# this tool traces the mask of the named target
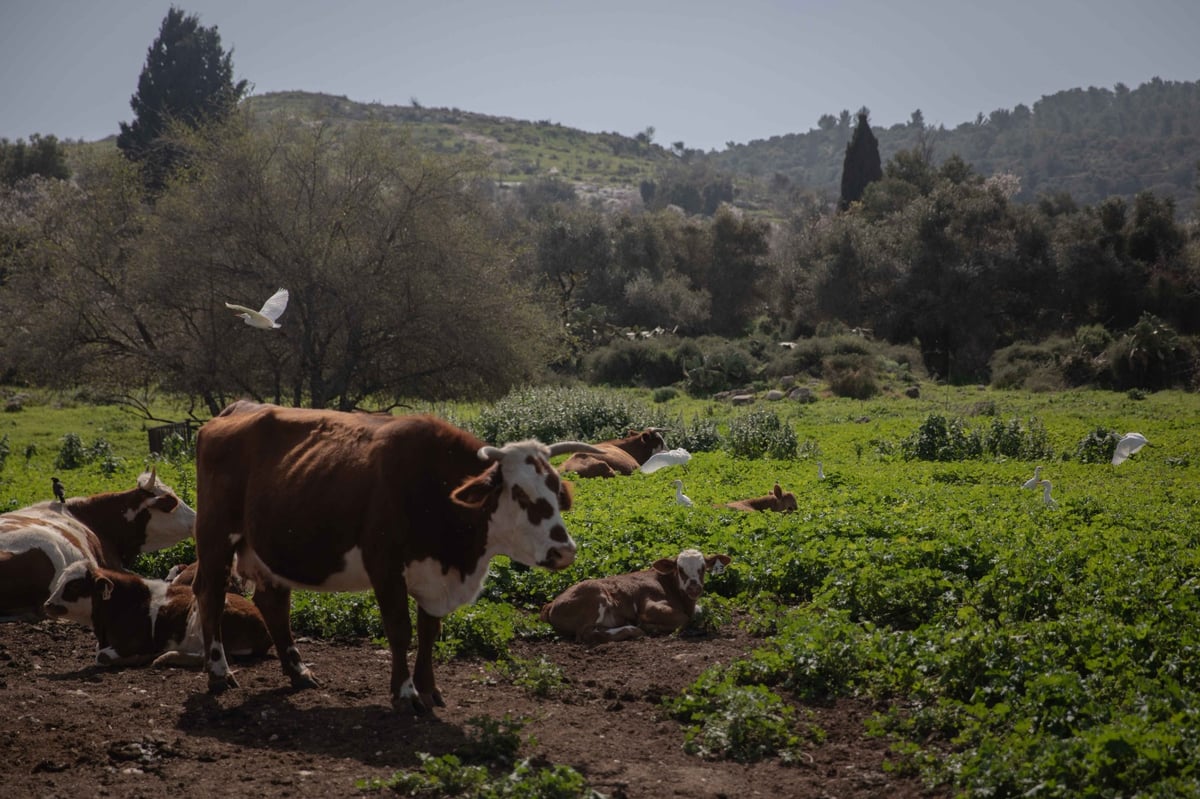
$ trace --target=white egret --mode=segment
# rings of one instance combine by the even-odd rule
[[[677,504],[678,504],[688,507],[692,507],[694,503],[688,496],[683,493],[683,485],[681,480],[677,479],[672,482],[676,489],[675,497]]]
[[[817,472],[819,480],[823,480],[827,478],[823,470],[823,464],[820,460],[817,463],[818,468]]]
[[[1040,474],[1042,467],[1038,464],[1035,468],[1033,477],[1025,482],[1022,486],[1023,489],[1034,489],[1041,483]]]
[[[1112,459],[1112,465],[1118,465],[1127,459],[1149,443],[1145,437],[1141,434],[1136,432],[1129,432],[1122,437],[1117,444]]]
[[[1056,508],[1059,504],[1052,498],[1051,494],[1052,484],[1050,480],[1043,480],[1039,482],[1043,489],[1043,502],[1047,507]]]
[[[687,464],[691,457],[690,453],[686,449],[678,448],[669,451],[656,453],[640,466],[640,472],[650,474],[667,467]]]
[[[227,308],[239,312],[237,315],[243,319],[246,324],[259,329],[276,329],[281,327],[277,320],[283,313],[287,306],[289,298],[289,291],[281,288],[264,303],[261,309],[257,311],[248,307],[228,302],[224,303]]]

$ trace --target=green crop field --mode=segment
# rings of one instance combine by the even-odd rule
[[[747,660],[711,670],[665,708],[685,726],[696,752],[736,759],[787,755],[796,735],[792,714],[762,712],[837,696],[870,696],[879,708],[871,729],[895,742],[893,764],[978,796],[1200,796],[1200,447],[1200,395],[1171,392],[1135,396],[1106,392],[1033,394],[924,386],[922,399],[820,400],[811,404],[759,403],[753,412],[774,416],[794,435],[786,458],[731,455],[730,432],[751,411],[683,397],[655,405],[646,393],[615,393],[640,423],[673,424],[676,435],[706,422],[720,438],[685,465],[619,479],[576,481],[576,504],[566,518],[580,549],[575,565],[561,573],[514,569],[501,557],[479,602],[448,617],[441,655],[483,654],[503,660],[513,635],[547,635],[533,610],[578,579],[642,568],[687,546],[731,555],[731,567],[710,579],[700,625],[748,624],[765,637]],[[128,487],[147,463],[145,423],[115,407],[56,406],[43,397],[0,419],[0,506],[9,509],[49,498],[50,476],[57,473],[73,494]],[[369,596],[297,595],[295,622],[316,635],[380,635]],[[764,494],[777,482],[798,496],[798,513],[745,515],[718,506],[731,500]],[[1152,444],[1118,467],[1108,462],[1103,447],[1125,431],[1141,431]],[[194,467],[183,452],[160,463],[162,478],[194,495]],[[1054,508],[1021,485],[1039,464],[1053,486]],[[923,448],[938,430],[984,448]],[[488,408],[456,409],[454,415],[469,426],[486,417]],[[672,480],[681,479],[694,507],[676,505]],[[76,468],[63,468],[63,448],[81,451]],[[956,460],[923,460],[913,454],[936,451]]]

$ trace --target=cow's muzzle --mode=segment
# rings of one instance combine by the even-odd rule
[[[561,570],[572,564],[575,561],[576,551],[574,547],[554,547],[549,550],[546,556],[538,565],[553,571]]]
[[[65,616],[67,613],[67,609],[63,606],[49,602],[43,604],[43,611],[49,618],[59,618]]]

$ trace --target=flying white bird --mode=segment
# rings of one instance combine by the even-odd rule
[[[667,467],[687,464],[691,457],[690,453],[686,449],[677,448],[666,452],[660,452],[653,455],[639,468],[642,473],[650,474]]]
[[[1055,508],[1059,505],[1051,496],[1052,484],[1050,480],[1041,480],[1040,484],[1043,488],[1043,502],[1048,507]]]
[[[1042,468],[1039,464],[1035,469],[1033,477],[1022,484],[1022,489],[1034,489],[1041,483],[1040,474]]]
[[[681,480],[675,479],[672,484],[676,487],[675,499],[678,504],[688,507],[692,507],[694,503],[690,498],[683,493],[683,486]]]
[[[247,325],[261,329],[276,329],[281,327],[277,320],[284,312],[288,304],[289,292],[281,288],[266,301],[260,310],[256,311],[247,307],[227,302],[225,304],[227,308],[240,312],[236,315],[242,318]]]
[[[1127,459],[1149,443],[1145,437],[1141,434],[1136,432],[1129,432],[1122,437],[1117,444],[1112,459],[1112,465],[1118,465]]]

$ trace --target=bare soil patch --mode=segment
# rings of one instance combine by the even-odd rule
[[[598,790],[615,799],[750,797],[943,797],[950,791],[926,791],[918,780],[885,772],[888,742],[866,735],[863,723],[873,710],[857,700],[807,708],[825,738],[805,745],[806,761],[794,766],[772,760],[751,764],[704,760],[683,752],[684,730],[661,711],[660,699],[677,694],[708,667],[744,656],[758,643],[739,629],[706,638],[655,638],[589,647],[558,641],[517,642],[512,651],[520,659],[543,656],[563,668],[568,684],[552,698],[536,698],[480,661],[458,660],[437,665],[438,682],[449,706],[423,717],[393,713],[387,700],[388,653],[372,643],[303,642],[300,651],[326,685],[319,690],[293,691],[273,658],[239,665],[240,688],[210,697],[201,672],[148,668],[109,670],[92,667],[96,645],[90,631],[67,622],[0,623],[0,783],[4,797],[280,797],[361,795],[354,781],[419,767],[418,751],[440,756],[464,746],[473,716],[525,718],[522,738],[535,737],[520,753],[541,763],[573,765]]]

